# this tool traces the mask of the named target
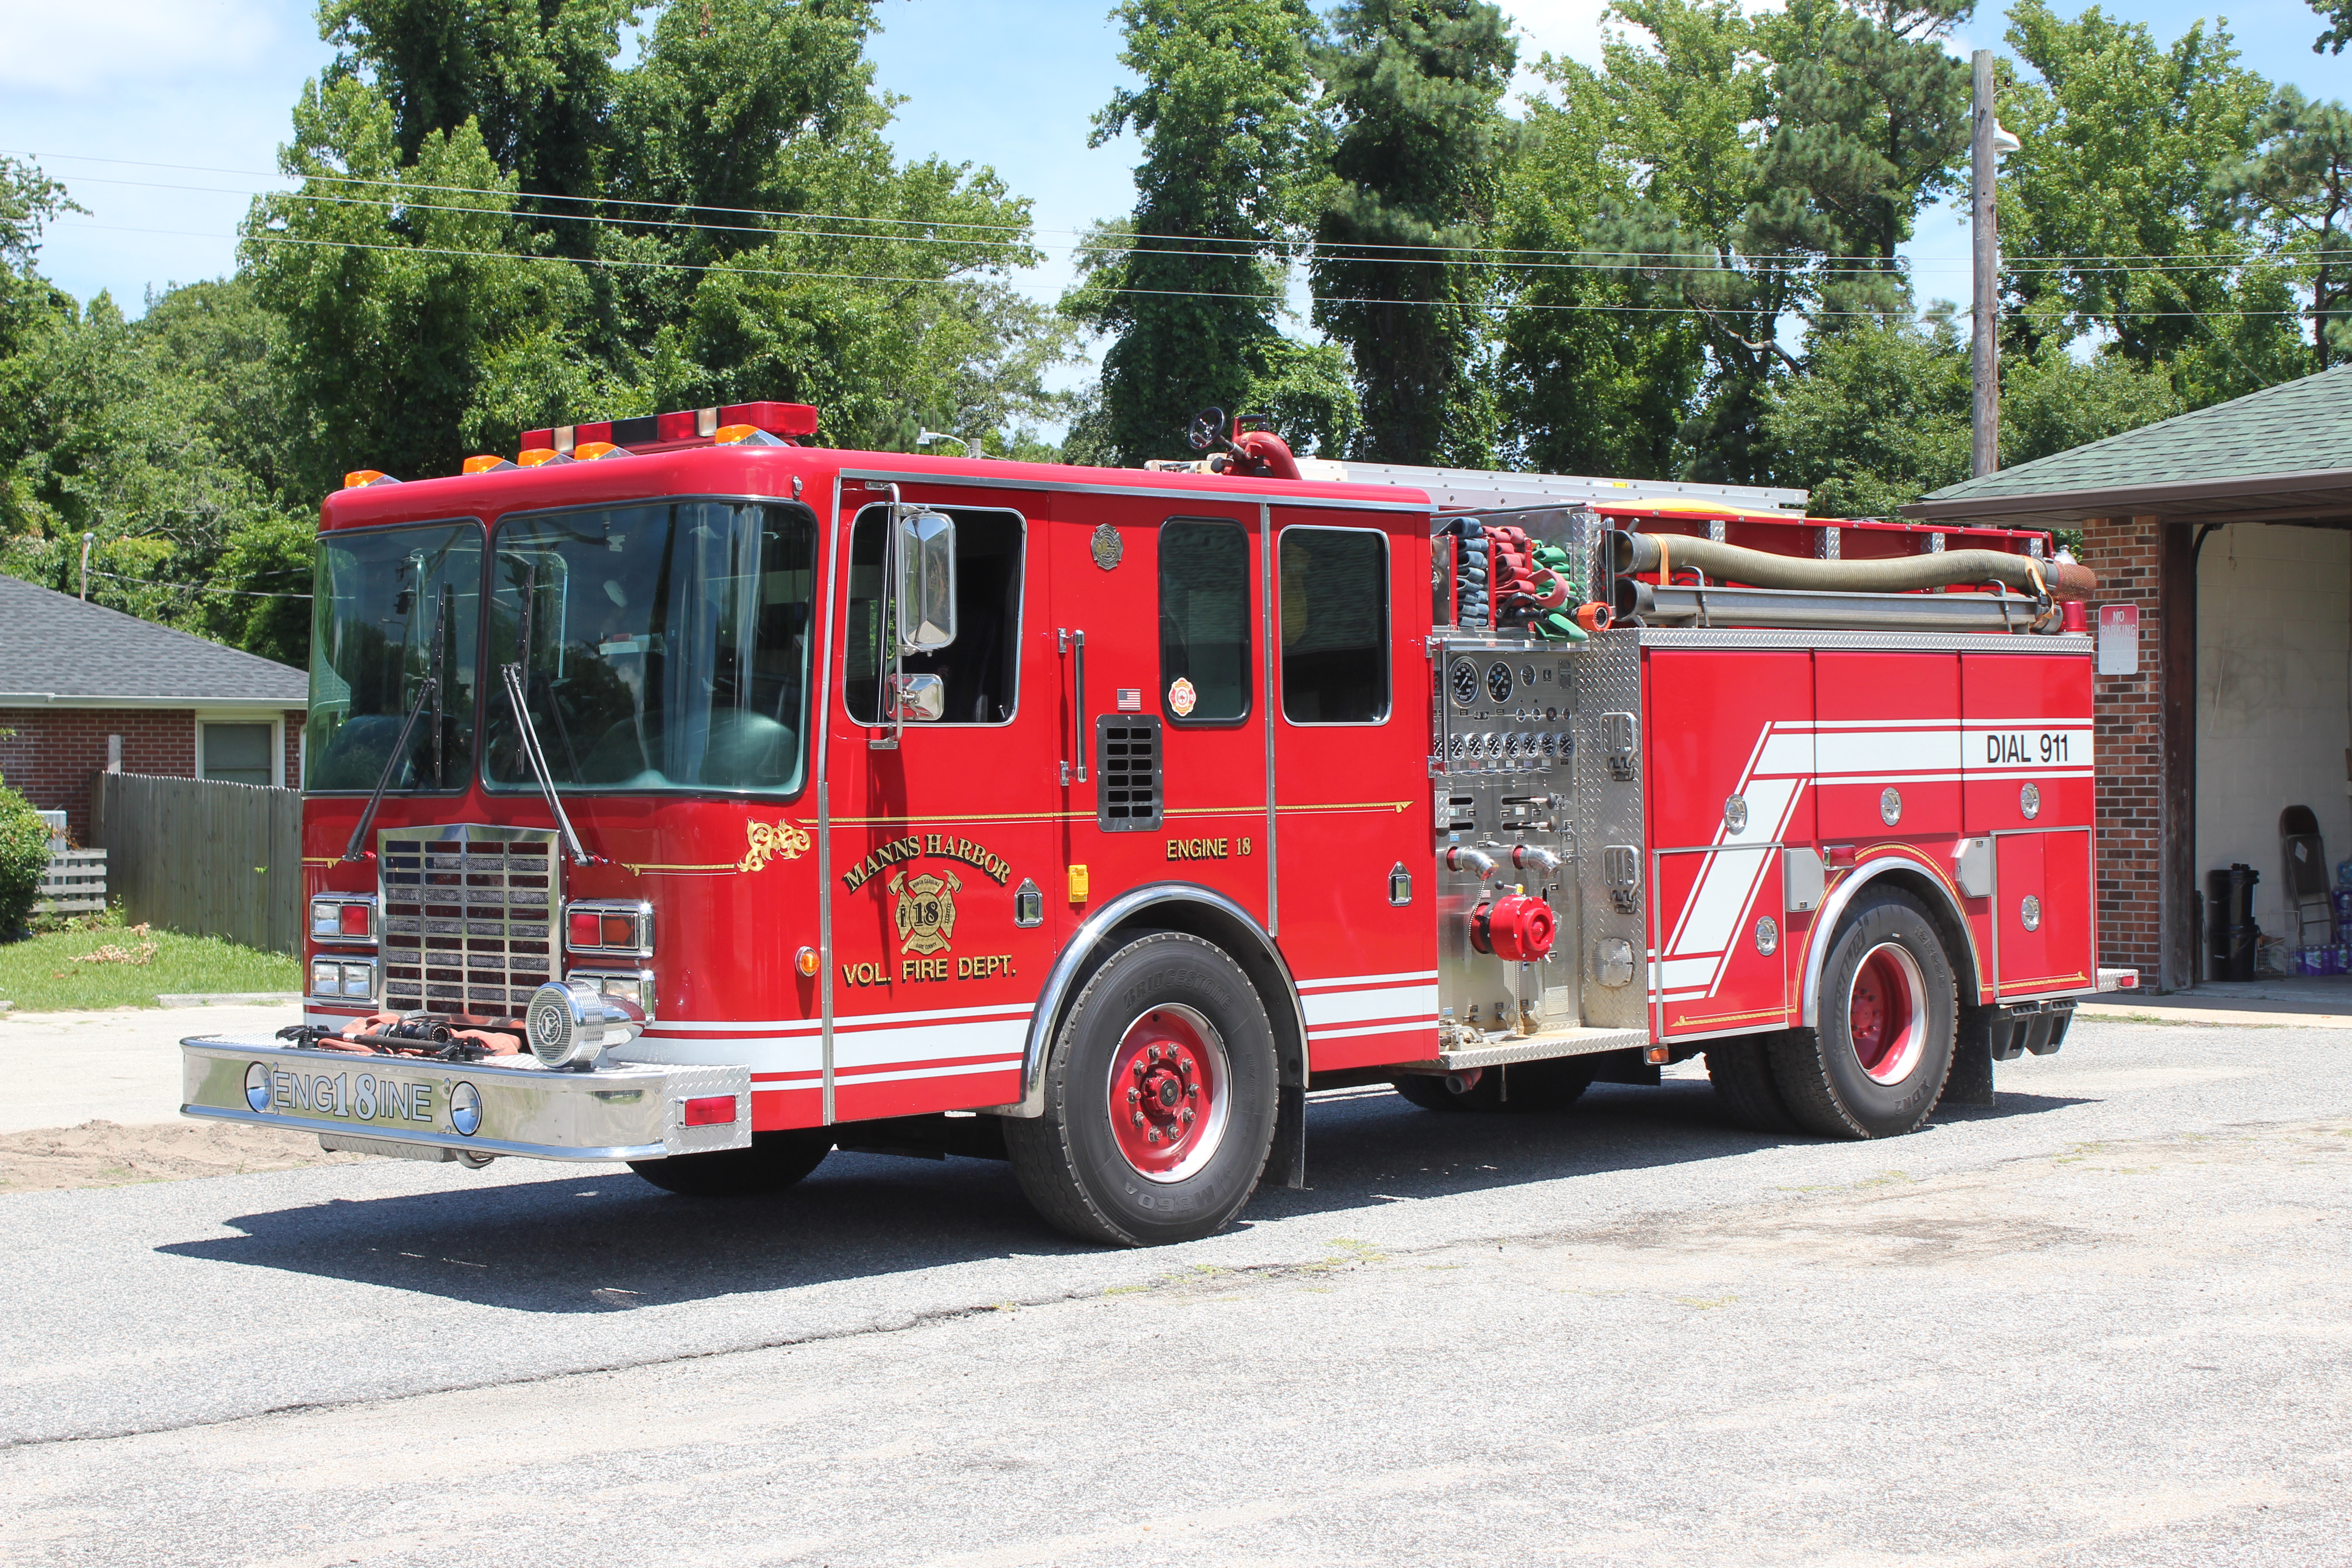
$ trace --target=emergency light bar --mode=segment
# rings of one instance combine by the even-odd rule
[[[813,405],[776,402],[760,402],[674,412],[576,426],[542,428],[522,432],[519,442],[522,450],[549,449],[567,457],[593,443],[641,452],[713,440],[725,427],[748,426],[764,434],[791,440],[816,434],[818,413]]]

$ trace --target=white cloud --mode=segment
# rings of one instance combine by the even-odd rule
[[[281,19],[267,0],[117,0],[101,6],[87,6],[53,0],[0,0],[0,86],[68,96],[108,87],[161,80],[187,81],[194,72],[244,70],[255,63],[278,35]]]

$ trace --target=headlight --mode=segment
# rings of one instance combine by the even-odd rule
[[[312,959],[310,968],[310,993],[313,997],[341,1001],[369,1001],[374,997],[376,963],[373,960],[354,960],[320,957]]]
[[[643,1030],[643,1014],[635,1005],[620,997],[606,994],[586,977],[574,977],[562,984],[547,983],[535,989],[525,1017],[530,1048],[541,1063],[549,1068],[589,1069],[604,1051],[629,1043]]]
[[[362,893],[315,896],[310,902],[311,939],[322,944],[373,944],[377,940],[375,896]]]

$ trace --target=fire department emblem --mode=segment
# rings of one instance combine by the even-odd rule
[[[894,917],[902,953],[929,954],[948,949],[956,920],[954,894],[961,889],[960,879],[952,873],[924,872],[911,877],[902,871],[892,875],[887,886],[897,897]]]

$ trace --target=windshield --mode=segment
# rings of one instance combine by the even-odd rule
[[[411,734],[405,756],[389,776],[390,790],[461,788],[471,772],[481,583],[482,528],[468,521],[363,532],[331,532],[319,541],[315,569],[307,788],[317,791],[371,791],[384,773],[401,730],[432,673],[440,678]]]
[[[789,504],[696,500],[510,518],[498,530],[493,582],[492,666],[524,661],[529,711],[554,784],[561,789],[798,792],[803,783],[815,524],[807,509]],[[494,785],[537,787],[518,742],[510,706],[501,690],[488,718],[486,773]]]

